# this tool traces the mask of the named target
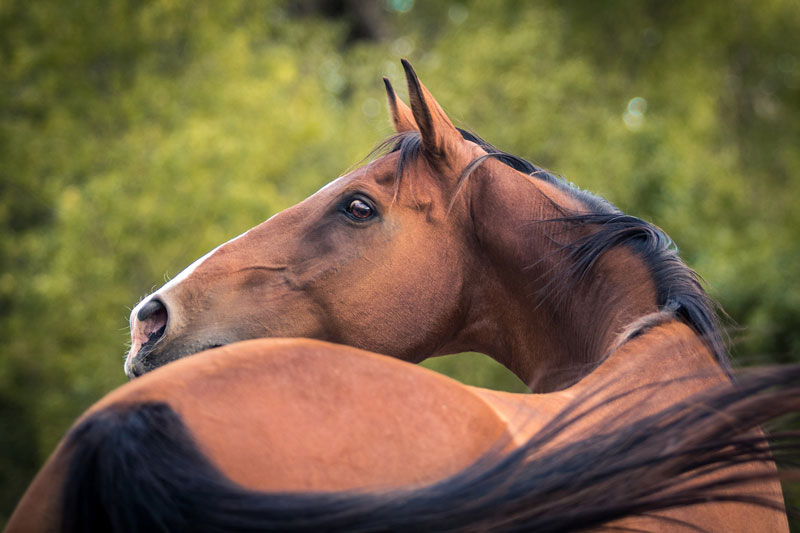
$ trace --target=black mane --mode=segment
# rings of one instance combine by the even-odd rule
[[[236,485],[206,457],[180,415],[167,404],[157,402],[113,404],[84,418],[68,435],[58,452],[67,468],[60,490],[61,528],[63,532],[123,531],[274,532],[359,531],[568,531],[600,528],[612,521],[629,516],[646,516],[667,523],[687,523],[654,512],[689,506],[724,502],[747,503],[783,511],[781,505],[763,494],[748,494],[744,484],[777,478],[777,469],[743,475],[724,470],[737,465],[772,463],[777,457],[795,465],[800,449],[797,434],[783,434],[781,444],[770,450],[766,437],[749,429],[800,407],[797,383],[800,378],[800,365],[750,372],[735,386],[729,386],[667,407],[657,413],[619,426],[611,418],[597,425],[599,430],[554,448],[550,445],[575,423],[625,396],[612,396],[593,405],[587,405],[602,389],[576,399],[523,445],[509,453],[499,453],[504,441],[466,469],[436,483],[415,488],[370,492],[259,492]],[[721,473],[709,483],[709,473]]]
[[[462,182],[487,158],[496,159],[513,169],[556,186],[578,200],[586,209],[578,213],[556,205],[564,216],[542,222],[582,226],[590,225],[598,229],[587,236],[563,245],[568,257],[567,276],[551,276],[553,281],[545,284],[539,297],[559,297],[577,282],[585,278],[603,254],[616,246],[625,245],[641,257],[650,270],[656,288],[657,302],[661,310],[668,310],[694,330],[704,341],[722,368],[730,375],[731,368],[717,310],[722,310],[704,289],[697,274],[683,262],[673,241],[662,229],[641,219],[624,213],[607,201],[520,157],[501,151],[475,134],[459,128],[462,138],[481,146],[488,154],[473,161],[465,170],[461,177]],[[420,149],[420,135],[416,132],[406,132],[391,137],[379,146],[375,151],[400,152],[396,171],[398,186],[404,167],[418,156]]]

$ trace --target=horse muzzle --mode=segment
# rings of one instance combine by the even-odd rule
[[[148,356],[156,347],[160,340],[164,337],[169,319],[167,308],[163,301],[157,297],[151,297],[136,308],[132,314],[131,321],[131,347],[125,365],[125,374],[132,379],[150,370],[146,362]]]

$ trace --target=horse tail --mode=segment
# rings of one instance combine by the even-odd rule
[[[726,467],[800,456],[800,439],[794,434],[785,434],[770,451],[766,438],[755,428],[781,415],[800,410],[800,364],[748,373],[736,384],[667,408],[659,413],[565,445],[543,448],[584,413],[568,408],[524,446],[510,453],[492,453],[463,471],[438,483],[414,489],[379,492],[259,492],[246,489],[229,480],[201,453],[180,416],[165,403],[118,404],[90,415],[72,430],[65,443],[70,458],[62,491],[62,531],[290,531],[385,531],[408,530],[464,531],[509,530],[562,531],[595,527],[630,515],[646,515],[666,509],[712,502],[732,501],[779,508],[781,504],[746,492],[746,484],[777,476],[773,468],[753,469],[754,474],[725,474]]]

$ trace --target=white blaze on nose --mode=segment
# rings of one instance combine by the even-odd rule
[[[130,325],[133,330],[136,317],[141,307],[147,303],[151,298],[171,288],[176,286],[187,279],[198,267],[211,257],[219,250],[225,246],[245,236],[251,230],[249,230],[218,246],[195,261],[151,295],[145,298],[135,306],[130,315]]]
[[[159,289],[156,294],[175,286],[187,279],[199,266],[211,257],[219,250],[225,246],[245,236],[249,231],[249,230],[218,246],[206,254],[195,261],[176,276]]]
[[[325,190],[333,185],[343,177],[341,176],[337,178],[324,185],[318,190],[316,194]]]

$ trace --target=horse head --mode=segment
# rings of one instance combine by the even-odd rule
[[[257,337],[305,337],[337,342],[415,362],[432,356],[471,350],[487,354],[506,366],[536,391],[544,392],[565,387],[591,372],[642,318],[661,310],[689,324],[707,343],[710,351],[725,368],[727,362],[713,304],[662,231],[516,156],[498,150],[475,135],[457,128],[404,60],[410,103],[407,107],[385,80],[395,135],[383,143],[382,155],[347,175],[335,179],[312,196],[210,252],[135,307],[131,315],[132,346],[124,367],[131,378],[168,362],[216,346]]]
[[[257,337],[309,337],[351,345],[416,362],[436,353],[450,353],[463,349],[456,331],[465,323],[468,307],[466,286],[481,282],[478,273],[470,268],[470,217],[467,203],[456,192],[459,176],[469,162],[486,153],[476,144],[464,139],[420,81],[409,64],[404,61],[411,100],[410,109],[396,96],[389,81],[384,79],[396,134],[385,145],[387,153],[330,183],[310,197],[209,252],[137,305],[131,314],[132,345],[124,367],[130,378],[170,361],[210,348]]]

